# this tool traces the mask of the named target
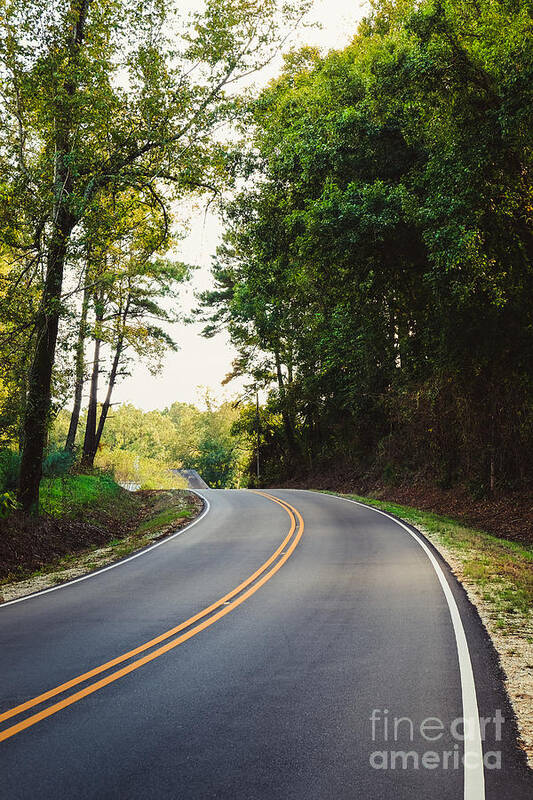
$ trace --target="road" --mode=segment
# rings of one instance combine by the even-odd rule
[[[209,488],[207,483],[203,480],[197,471],[193,469],[173,469],[172,472],[181,477],[187,482],[187,487],[194,489],[205,489]]]
[[[472,607],[442,561],[424,541],[386,515],[332,496],[300,491],[267,491],[270,497],[249,491],[200,490],[210,507],[197,523],[141,555],[91,577],[0,608],[0,672],[1,676],[0,753],[2,798],[75,798],[271,800],[389,799],[514,800],[532,795],[494,652]],[[501,769],[483,768],[474,760],[466,772],[459,763],[464,752],[475,755],[479,723],[462,743],[460,718],[477,703],[484,722],[483,751],[493,767],[501,753]]]

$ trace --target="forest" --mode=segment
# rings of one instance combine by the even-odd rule
[[[133,483],[144,489],[170,488],[179,485],[171,471],[177,468],[196,469],[211,488],[237,488],[247,484],[247,472],[251,451],[251,444],[245,434],[237,435],[235,428],[240,412],[231,401],[216,403],[208,393],[202,399],[202,408],[190,403],[176,402],[162,411],[145,412],[129,404],[119,405],[109,416],[93,463],[97,469],[112,473],[121,484]],[[49,449],[53,452],[61,452],[69,429],[71,413],[63,409],[58,415],[50,432]],[[86,426],[87,414],[84,410],[81,421],[80,432],[74,446],[75,452],[82,452],[83,439],[81,432]]]
[[[32,516],[38,513],[42,475],[73,469],[91,471],[117,420],[109,426],[114,387],[142,360],[157,374],[166,352],[178,346],[168,329],[183,317],[178,300],[179,288],[190,275],[191,267],[176,258],[176,246],[184,234],[186,220],[180,216],[180,204],[197,197],[212,201],[235,180],[234,158],[220,133],[233,125],[247,99],[233,86],[270,62],[286,32],[296,24],[307,4],[266,0],[207,0],[201,7],[182,10],[175,3],[113,0],[0,0],[0,433],[3,515],[15,509]],[[70,415],[64,438],[58,442],[59,416]],[[190,443],[192,448],[207,429],[201,425]]]
[[[267,483],[295,478],[310,485],[342,470],[356,486],[358,479],[399,482],[419,480],[444,488],[463,485],[474,499],[531,487],[533,430],[532,381],[533,326],[532,129],[533,49],[531,3],[518,0],[438,0],[423,2],[377,0],[348,47],[323,56],[309,47],[286,56],[284,71],[251,103],[244,124],[240,190],[224,205],[225,238],[214,265],[215,289],[204,293],[201,300],[206,336],[226,326],[239,353],[233,368],[269,392],[261,423],[261,449]],[[243,414],[239,426],[250,433],[256,424],[253,414]]]
[[[201,9],[184,16],[171,1],[0,0],[0,433],[1,513],[38,514],[42,471],[108,469],[120,478],[154,486],[174,466],[197,467],[212,486],[321,482],[318,476],[341,473],[353,481],[424,482],[444,488],[465,486],[472,498],[528,490],[533,471],[533,379],[532,4],[525,0],[373,0],[347,48],[326,53],[307,46],[285,53],[282,72],[259,91],[245,81],[270,62],[310,4],[269,0],[206,0]],[[185,321],[178,294],[194,268],[175,257],[187,221],[180,216],[180,202],[192,198],[217,205],[226,231],[212,266],[213,286],[198,297],[195,318],[203,321],[206,338],[225,328],[237,353],[229,378],[245,377],[245,395],[202,411],[182,403],[146,415],[132,406],[114,407],[113,390],[143,360],[155,374],[177,344],[169,329]]]

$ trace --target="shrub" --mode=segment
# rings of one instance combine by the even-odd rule
[[[74,455],[70,452],[66,450],[54,450],[47,455],[43,463],[42,473],[44,477],[59,477],[67,474],[74,462]]]
[[[17,486],[20,463],[20,454],[14,450],[0,450],[0,491],[8,491],[15,490]]]
[[[10,492],[4,492],[0,494],[0,519],[3,519],[7,517],[15,510],[16,510],[18,505],[14,495]]]

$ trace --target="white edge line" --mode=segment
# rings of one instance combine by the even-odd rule
[[[204,502],[205,506],[201,514],[194,520],[174,533],[149,546],[142,549],[136,553],[112,564],[61,584],[11,600],[4,602],[0,604],[0,611],[5,607],[41,596],[54,591],[68,587],[80,582],[97,576],[114,568],[119,567],[147,553],[168,542],[187,531],[202,520],[209,512],[211,507],[209,501],[197,491],[192,488],[187,490],[197,495]]]
[[[352,503],[380,514],[391,520],[407,531],[426,553],[437,575],[447,601],[454,631],[457,649],[460,673],[464,725],[465,729],[464,750],[464,800],[485,800],[485,788],[482,744],[477,700],[473,670],[466,635],[457,604],[443,571],[435,556],[422,538],[411,530],[407,525],[386,512],[361,502],[333,494],[332,497]]]

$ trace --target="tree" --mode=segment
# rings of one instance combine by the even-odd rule
[[[119,406],[109,417],[102,434],[101,447],[96,458],[96,465],[114,468],[120,476],[129,475],[127,479],[135,482],[135,464],[139,465],[140,473],[151,472],[151,478],[167,483],[164,474],[176,468],[196,468],[210,486],[222,488],[242,486],[249,457],[249,446],[244,435],[233,428],[239,418],[239,411],[233,402],[226,401],[217,404],[207,393],[203,400],[206,407],[201,410],[192,404],[176,403],[166,410],[144,412],[128,404]],[[58,432],[64,429],[64,420],[61,414],[55,426]]]
[[[27,270],[42,269],[44,273],[25,408],[19,499],[26,511],[36,510],[43,452],[51,400],[51,382],[60,316],[65,265],[72,250],[73,234],[103,193],[144,186],[163,204],[191,189],[216,186],[225,175],[222,150],[208,135],[235,112],[236,102],[224,94],[227,86],[268,60],[282,25],[299,13],[293,6],[278,18],[275,0],[207,1],[204,12],[194,15],[188,28],[176,16],[174,7],[164,2],[95,2],[91,0],[57,0],[53,5],[43,0],[1,0],[0,9],[4,26],[0,35],[1,131],[0,149],[7,176],[7,204],[3,211],[12,245],[24,253]]]
[[[226,237],[212,268],[217,288],[201,297],[208,333],[225,324],[240,354],[236,368],[269,389],[267,419],[281,415],[282,428],[271,427],[275,445],[264,447],[281,477],[335,461],[366,474],[423,472],[444,485],[460,480],[486,487],[520,484],[531,474],[532,345],[531,194],[531,124],[533,105],[526,88],[533,72],[532,25],[529,4],[455,0],[375,2],[350,46],[321,58],[309,48],[289,56],[284,71],[249,107],[251,126],[240,159],[247,189],[225,206]],[[243,429],[249,431],[251,419],[244,414]]]
[[[159,323],[176,321],[180,316],[171,308],[175,305],[177,287],[187,278],[189,270],[185,265],[161,257],[175,242],[170,226],[172,219],[150,195],[130,192],[112,196],[101,202],[96,214],[85,221],[88,228],[85,238],[92,242],[84,274],[86,291],[90,284],[94,314],[94,348],[82,461],[92,466],[111,404],[112,393],[118,378],[126,372],[131,352],[148,360],[155,372],[165,349],[177,347]],[[82,374],[81,386],[84,382],[84,359],[87,322],[83,323],[84,307],[82,303],[76,359],[76,375]],[[103,349],[107,347],[111,351],[106,394],[98,415],[98,396],[99,380],[104,364]],[[73,441],[81,403],[81,388],[74,402],[69,437]]]

